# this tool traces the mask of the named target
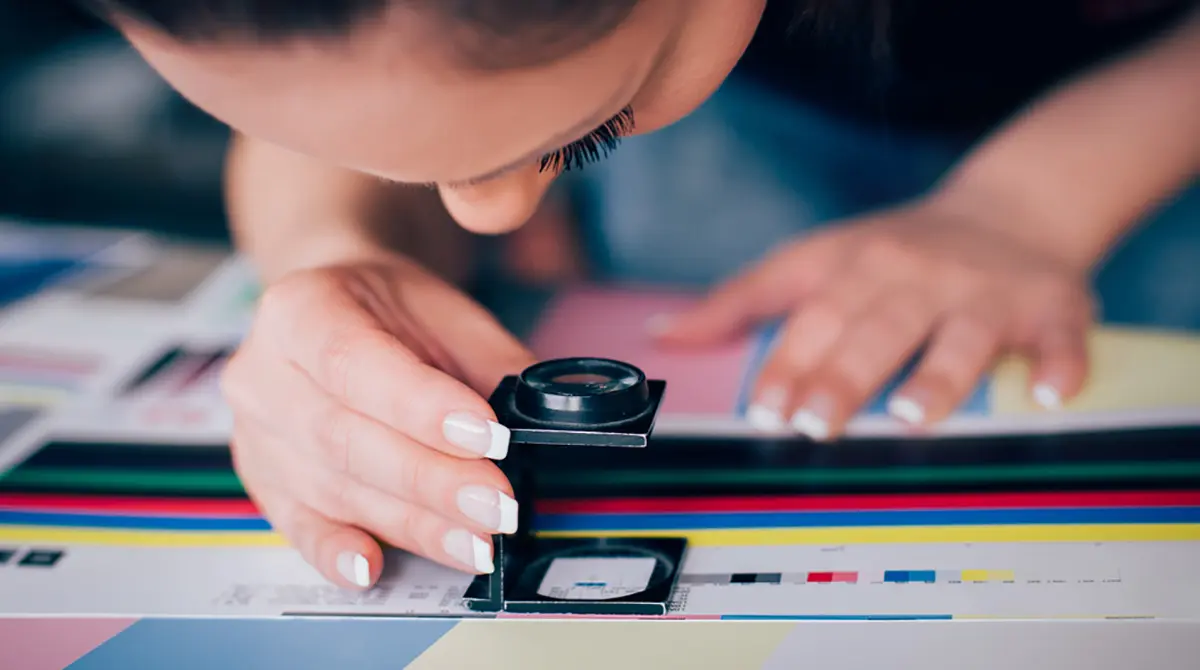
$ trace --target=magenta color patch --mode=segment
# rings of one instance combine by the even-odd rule
[[[574,356],[592,356],[613,358],[637,365],[651,377],[669,380],[662,412],[672,414],[714,414],[733,415],[736,410],[740,383],[751,353],[751,341],[747,339],[719,346],[682,350],[670,349],[657,345],[647,332],[646,323],[652,316],[679,312],[695,304],[695,297],[670,293],[624,290],[578,289],[563,292],[549,305],[531,340],[531,347],[538,357],[544,359]]]
[[[10,619],[0,618],[0,668],[7,670],[61,670],[135,623],[136,619],[100,618],[81,619],[61,618],[40,618]]]

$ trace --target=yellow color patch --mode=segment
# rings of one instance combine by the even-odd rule
[[[1089,336],[1090,375],[1082,393],[1064,404],[1064,409],[1089,412],[1102,411],[1176,408],[1200,405],[1200,338],[1179,334],[1137,329],[1104,327],[1094,329]],[[1044,411],[1030,398],[1030,365],[1023,359],[1012,357],[1001,362],[992,374],[992,412],[996,415],[1024,414]]]
[[[761,667],[796,624],[792,622],[674,621],[627,620],[609,621],[586,621],[502,620],[460,622],[408,666],[409,670],[609,670],[619,668],[691,668],[709,670],[742,670]]]

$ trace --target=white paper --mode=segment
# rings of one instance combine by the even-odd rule
[[[617,557],[599,558],[577,557],[563,557],[553,559],[536,592],[544,597],[562,600],[610,600],[642,592],[648,587],[656,565],[656,559],[649,557]]]

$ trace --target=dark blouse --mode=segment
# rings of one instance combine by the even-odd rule
[[[1198,0],[822,0],[827,12],[805,12],[811,0],[771,0],[757,34],[739,66],[739,72],[846,117],[895,129],[974,135],[986,131],[1056,83],[1140,43],[1178,21]]]

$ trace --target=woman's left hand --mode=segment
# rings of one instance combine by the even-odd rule
[[[1086,268],[1072,267],[1043,245],[1014,233],[1017,214],[985,198],[957,194],[933,196],[910,205],[839,224],[784,246],[748,272],[719,288],[692,311],[669,317],[654,329],[661,343],[700,346],[732,337],[763,320],[785,316],[785,323],[753,389],[748,419],[762,429],[792,428],[818,441],[838,436],[850,419],[917,353],[923,354],[913,373],[888,400],[890,414],[915,426],[946,418],[966,399],[1000,354],[1016,352],[1033,359],[1032,394],[1037,403],[1051,408],[1081,390],[1088,368],[1086,340],[1094,309]]]

